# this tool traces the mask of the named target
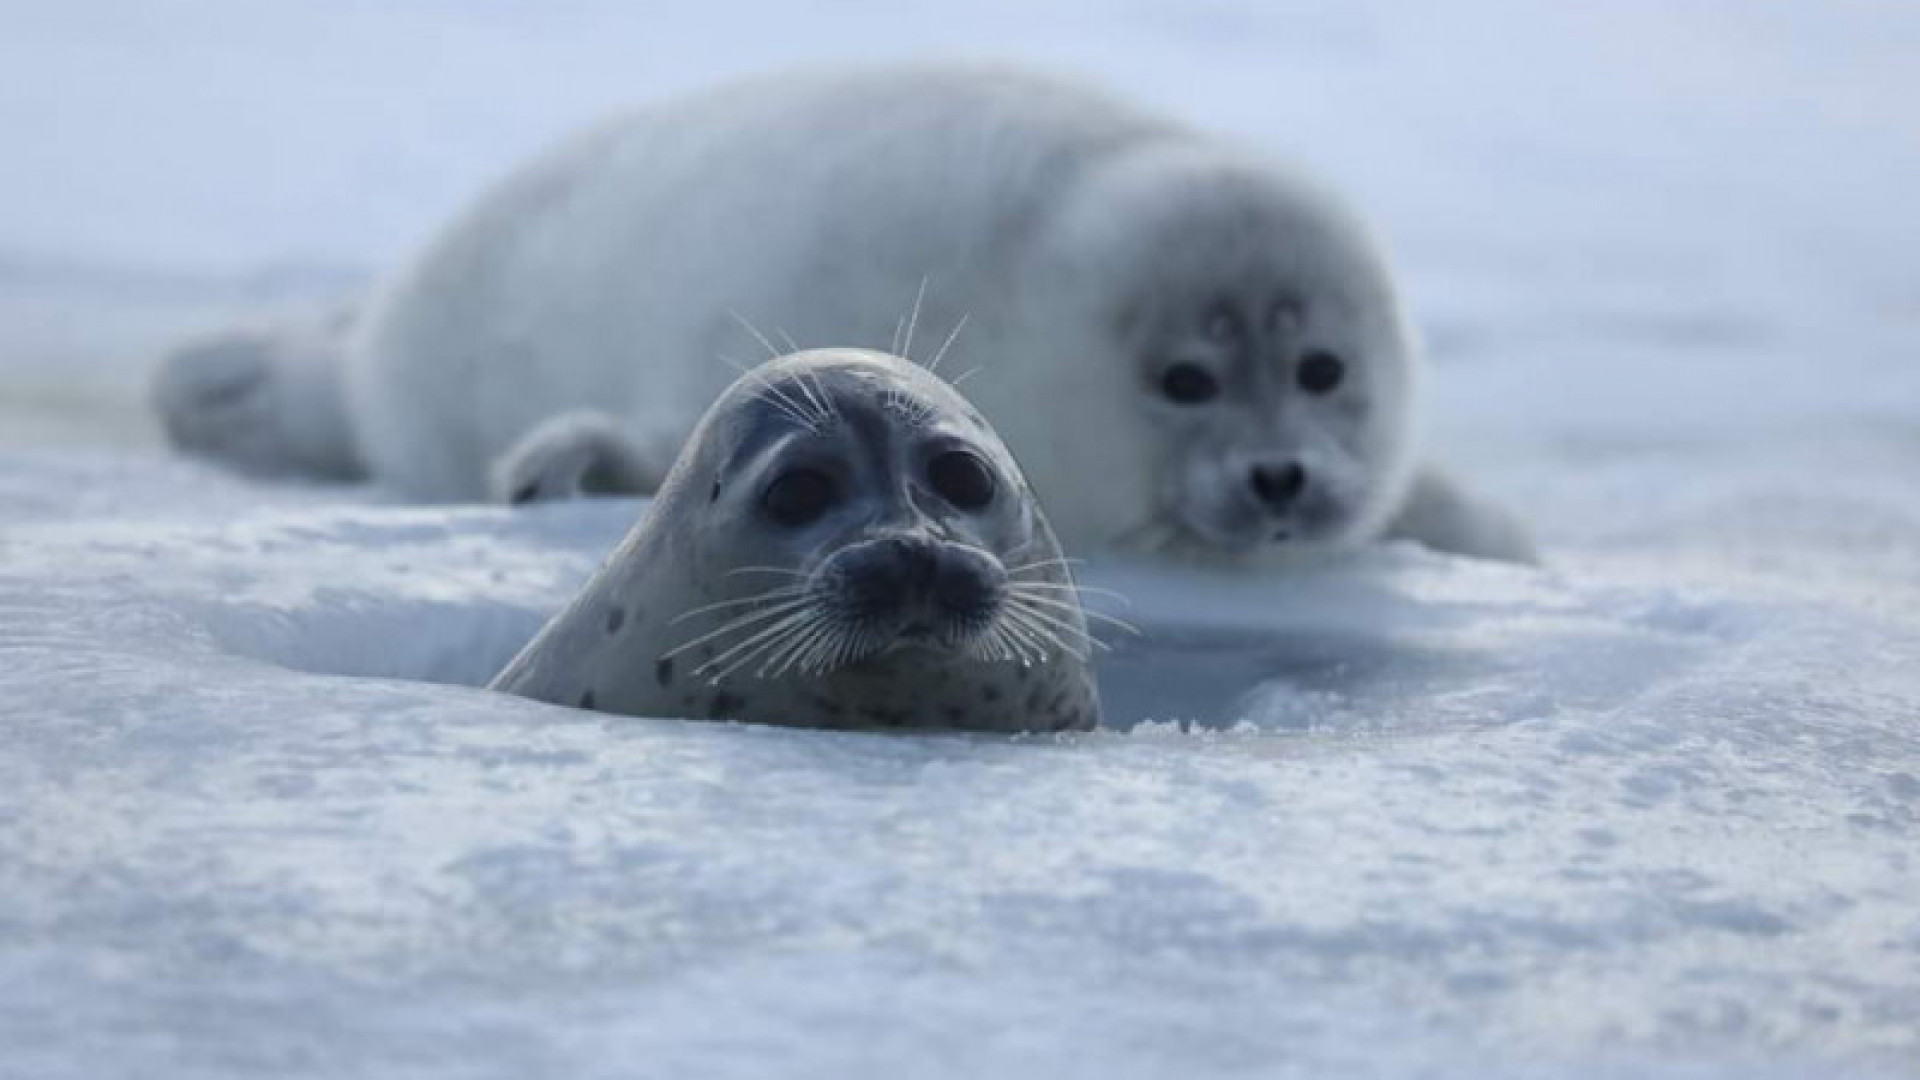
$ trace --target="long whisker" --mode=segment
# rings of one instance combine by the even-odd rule
[[[1062,633],[1072,635],[1094,648],[1104,651],[1111,647],[1094,637],[1086,629],[1059,615],[1031,605],[1032,598],[1010,597],[1010,609],[1053,628]]]
[[[710,676],[710,682],[717,683],[731,676],[756,660],[762,660],[761,667],[754,673],[753,678],[763,678],[768,668],[796,639],[809,631],[824,617],[816,608],[802,613],[796,625],[775,628],[777,632],[770,635],[762,635],[761,639],[744,650],[740,656]]]
[[[806,590],[806,585],[792,585],[780,587],[748,597],[723,600],[690,609],[676,616],[670,621],[670,625],[679,623],[699,615],[728,608],[759,604],[774,600],[788,599],[803,594]]]
[[[1059,630],[1040,619],[1037,611],[1010,605],[1003,614],[1006,624],[1027,635],[1029,641],[1041,647],[1043,658],[1056,650],[1066,652],[1083,661],[1086,657],[1085,650],[1066,639]]]
[[[805,578],[809,576],[806,572],[786,567],[753,565],[732,568],[726,572],[725,576],[730,576],[752,572],[782,574],[798,578]]]
[[[766,678],[770,672],[776,678],[786,673],[813,642],[832,632],[833,624],[825,613],[816,613],[816,617],[795,630],[777,647],[768,651],[766,660],[755,673],[755,678]]]
[[[1005,572],[1009,575],[1057,565],[1067,567],[1075,566],[1083,564],[1084,560],[1064,557],[1056,557],[1007,568]]]
[[[769,619],[787,615],[806,606],[810,602],[803,597],[782,602],[749,612],[679,646],[662,655],[663,659],[672,658],[709,641],[742,630]]]
[[[751,379],[759,385],[777,409],[800,426],[810,431],[819,431],[819,423],[808,408],[771,382],[759,369],[748,368],[729,356],[719,355],[720,359],[727,363],[743,376]]]
[[[926,366],[926,370],[930,372],[937,372],[940,362],[967,323],[970,313],[963,313],[942,344]]]
[[[775,332],[789,353],[794,353],[802,351],[791,336],[782,328],[776,327]]]
[[[770,625],[761,627],[746,639],[735,644],[696,669],[694,674],[698,676],[712,672],[720,668],[743,651],[762,644],[803,624],[808,620],[819,616],[812,604],[802,604],[798,610],[791,611]],[[724,674],[712,676],[712,681],[718,681]]]
[[[1132,601],[1127,595],[1116,590],[1102,587],[1055,582],[1022,580],[1009,583],[1024,590],[1034,589],[1067,592],[1083,595],[1089,594],[1107,597],[1132,606]]]
[[[758,328],[737,311],[730,310],[726,313],[758,341],[766,350],[771,358],[778,358],[781,354]]]
[[[918,317],[924,297],[928,282],[928,277],[923,275],[907,322],[902,349],[898,355],[905,359],[911,361],[911,349]]]
[[[1050,596],[1036,595],[1022,592],[1016,585],[1009,590],[1009,596],[1017,596],[1022,603],[1038,604],[1067,613],[1078,612],[1088,619],[1101,621],[1138,636],[1141,632],[1137,627],[1122,619],[1102,612],[1084,609],[1079,605]]]

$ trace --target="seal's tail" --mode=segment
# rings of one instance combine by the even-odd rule
[[[210,455],[250,474],[351,481],[365,476],[345,410],[341,385],[343,352],[356,313],[344,309],[321,318],[229,329],[182,344],[163,357],[152,386],[153,400],[169,440],[178,449]]]

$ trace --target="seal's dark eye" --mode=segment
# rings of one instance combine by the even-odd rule
[[[1192,405],[1204,403],[1216,397],[1219,391],[1218,383],[1214,376],[1203,367],[1190,363],[1177,363],[1167,368],[1161,378],[1160,389],[1169,401],[1185,405]]]
[[[803,526],[819,518],[839,497],[838,486],[832,477],[817,469],[799,466],[777,477],[764,493],[762,502],[766,513],[775,521],[788,526]]]
[[[978,510],[988,505],[995,495],[996,483],[992,470],[975,454],[962,450],[948,450],[935,455],[927,464],[927,479],[934,491],[951,505],[962,510]]]
[[[1305,391],[1317,394],[1329,392],[1342,382],[1344,375],[1344,365],[1338,356],[1324,350],[1306,353],[1299,362],[1295,375],[1297,384]]]

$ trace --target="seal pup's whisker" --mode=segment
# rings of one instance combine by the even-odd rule
[[[702,635],[692,639],[662,654],[661,659],[672,659],[695,647],[736,632],[740,632],[772,618],[788,615],[801,610],[812,602],[805,597],[786,601],[745,613]]]
[[[922,276],[906,325],[905,336],[901,346],[896,352],[904,359],[912,361],[911,352],[917,321],[929,280],[927,275]]]
[[[925,366],[928,371],[937,373],[940,362],[957,338],[967,323],[971,312],[962,314],[940,347]],[[958,385],[964,375],[959,379],[950,380],[951,385]]]
[[[775,332],[789,353],[796,353],[802,351],[791,336],[782,328],[776,327]]]
[[[1009,603],[1005,616],[1010,626],[1027,635],[1030,642],[1041,648],[1042,663],[1056,651],[1064,651],[1083,661],[1087,658],[1085,651],[1071,642],[1056,628],[1041,620],[1037,611]],[[1079,629],[1068,624],[1067,629],[1079,634]]]
[[[806,653],[810,646],[832,631],[834,621],[826,613],[816,610],[811,618],[787,634],[778,645],[765,651],[765,659],[755,673],[755,678],[767,678],[770,672],[776,679],[791,669],[797,658]]]
[[[983,369],[981,366],[975,366],[957,375],[950,380],[951,385],[959,386],[968,379],[980,373]]]
[[[710,681],[718,683],[744,663],[749,662],[761,651],[779,643],[782,635],[790,632],[819,616],[812,604],[808,603],[768,626],[761,627],[744,640],[735,644],[695,669],[695,676],[710,676]],[[740,656],[743,651],[747,651],[739,662],[729,666],[729,662]]]
[[[1037,605],[1034,597],[1009,594],[1009,606],[1011,610],[1053,628],[1060,633],[1070,635],[1081,640],[1092,647],[1103,651],[1111,647],[1096,638],[1083,626],[1062,615]]]
[[[688,610],[674,617],[670,622],[676,624],[699,615],[734,607],[761,604],[771,600],[786,599],[804,595],[808,588],[803,585],[792,585],[780,587],[748,597],[723,600],[699,606]]]
[[[762,398],[800,426],[813,433],[819,433],[821,423],[812,410],[775,385],[759,369],[750,368],[723,354],[717,354],[719,358],[740,373],[743,377],[753,380],[763,391]]]
[[[769,354],[769,359],[777,359],[782,355],[766,336],[752,323],[737,311],[729,309],[726,314],[741,326],[761,344]]]
[[[1071,613],[1079,613],[1088,619],[1096,619],[1132,634],[1138,635],[1142,632],[1134,625],[1120,618],[1101,612],[1090,610],[1085,610],[1079,605],[1062,600],[1056,596],[1040,595],[1026,592],[1018,582],[1010,585],[1010,594],[1019,596],[1022,602],[1043,605],[1049,608]]]
[[[787,567],[753,565],[731,568],[725,572],[724,576],[732,576],[748,573],[766,573],[781,574],[799,578],[806,578],[810,576],[807,572]]]
[[[1003,647],[1009,659],[1016,660],[1023,666],[1031,667],[1038,663],[1044,663],[1049,659],[1049,654],[1043,643],[1022,632],[1018,632],[1003,621],[997,627],[1001,636]]]
[[[1023,580],[1016,582],[1022,589],[1038,589],[1073,593],[1077,596],[1089,594],[1103,596],[1131,606],[1133,602],[1126,594],[1110,588],[1070,583],[1060,583],[1044,581]]]
[[[1055,566],[1070,567],[1083,564],[1084,560],[1062,556],[1040,560],[1013,567],[1006,568],[1006,572],[1009,576],[1042,568]]]

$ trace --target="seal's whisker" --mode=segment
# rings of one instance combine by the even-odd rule
[[[1106,643],[1093,636],[1087,629],[1056,613],[1034,605],[1031,597],[1009,596],[1011,609],[1052,628],[1061,633],[1073,636],[1094,648],[1104,651],[1110,648]]]
[[[957,375],[949,380],[950,385],[957,387],[964,383],[966,380],[979,373],[983,370],[981,366],[975,366]]]
[[[776,678],[785,674],[806,651],[809,645],[831,631],[833,622],[825,613],[816,609],[811,618],[789,633],[776,645],[764,651],[765,660],[755,672],[754,678],[766,678],[770,673]]]
[[[719,357],[746,377],[751,379],[763,390],[763,398],[797,424],[813,432],[819,431],[819,422],[814,416],[812,411],[773,383],[759,370],[744,366],[729,356],[721,355]]]
[[[1040,620],[1034,610],[1010,606],[1005,615],[1009,625],[1027,635],[1029,641],[1040,647],[1043,660],[1056,650],[1066,652],[1079,659],[1085,660],[1085,650],[1071,642],[1054,627]]]
[[[802,351],[791,336],[782,328],[776,327],[775,332],[789,353],[796,353]]]
[[[1036,638],[1029,632],[1018,630],[1003,618],[996,623],[996,633],[1000,636],[1005,659],[1016,660],[1024,666],[1031,667],[1037,662],[1045,662],[1049,654],[1044,642]]]
[[[914,300],[906,325],[905,334],[901,349],[897,354],[903,358],[911,362],[911,349],[918,317],[929,280],[928,276],[923,275]]]
[[[723,600],[689,609],[670,620],[670,624],[676,624],[699,615],[732,607],[760,604],[769,601],[795,597],[807,592],[807,585],[788,585],[779,587],[748,597]]]
[[[791,611],[769,625],[760,627],[745,639],[733,645],[695,669],[694,675],[712,675],[711,681],[717,682],[734,669],[730,667],[719,674],[712,674],[740,655],[743,651],[767,647],[769,642],[777,642],[781,634],[789,632],[818,615],[811,604],[805,604],[796,611]],[[749,660],[755,653],[748,653]]]
[[[662,659],[676,656],[692,648],[728,634],[743,630],[759,622],[799,610],[811,602],[809,598],[799,597],[745,613],[702,635],[684,643],[662,655]]]
[[[796,648],[792,656],[783,667],[783,672],[787,665],[797,664],[802,673],[817,675],[821,670],[821,661],[845,632],[839,620],[830,620],[808,639],[801,648]]]
[[[829,423],[838,415],[838,406],[833,395],[829,393],[818,370],[810,369],[803,369],[799,377],[803,380],[810,380],[816,394],[821,402],[821,420],[823,424]]]
[[[1092,594],[1107,597],[1131,606],[1131,598],[1119,591],[1109,588],[1066,583],[1021,580],[1009,583],[1022,589],[1034,589],[1074,593],[1076,595]]]
[[[836,619],[809,647],[798,661],[802,671],[815,676],[822,674],[836,666],[836,659],[845,652],[846,643],[851,636],[842,622]]]
[[[1037,569],[1055,566],[1071,567],[1083,564],[1084,560],[1069,558],[1064,556],[1040,560],[1018,566],[1007,567],[1005,571],[1009,576],[1019,573],[1032,571]]]
[[[941,360],[955,341],[967,323],[971,313],[963,313],[942,344],[925,367],[930,372],[937,372]],[[956,385],[959,380],[952,380]]]
[[[725,572],[725,576],[732,576],[751,572],[782,574],[798,578],[805,578],[809,576],[807,572],[785,567],[754,565],[733,568]]]
[[[1069,613],[1078,612],[1088,619],[1095,619],[1138,636],[1141,632],[1136,626],[1118,617],[1091,610],[1084,610],[1078,605],[1053,596],[1030,594],[1021,589],[1018,583],[1012,583],[1010,593],[1017,596],[1024,602],[1040,604],[1050,608]]]
[[[726,313],[758,341],[767,351],[770,359],[779,357],[781,353],[754,324],[737,311],[730,310]]]

